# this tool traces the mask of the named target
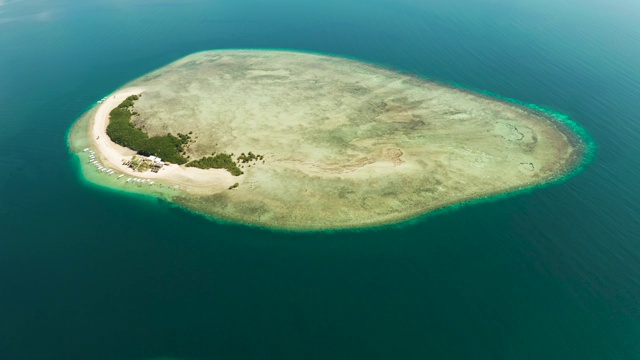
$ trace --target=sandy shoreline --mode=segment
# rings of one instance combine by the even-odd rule
[[[109,113],[129,96],[143,94],[144,88],[134,87],[120,90],[108,96],[99,107],[89,126],[90,137],[97,154],[102,163],[107,167],[133,177],[145,179],[151,179],[169,185],[178,185],[187,192],[202,194],[212,194],[226,189],[231,185],[239,180],[239,177],[234,177],[227,171],[223,169],[209,169],[189,168],[175,164],[166,165],[157,173],[149,171],[143,172],[137,172],[127,166],[123,165],[123,161],[131,158],[137,152],[121,146],[113,142],[106,133],[106,129],[109,123]]]

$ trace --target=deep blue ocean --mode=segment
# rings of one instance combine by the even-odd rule
[[[270,0],[0,0],[0,360],[67,360],[368,359],[640,359],[640,2],[633,0],[334,0],[316,1]],[[96,101],[127,82],[192,52],[228,48],[285,48],[350,57],[442,81],[491,92],[565,113],[587,130],[597,145],[596,157],[582,172],[562,183],[441,212],[398,226],[327,233],[287,233],[213,222],[156,199],[111,191],[87,183],[80,174],[77,159],[68,152],[65,134],[73,122]]]

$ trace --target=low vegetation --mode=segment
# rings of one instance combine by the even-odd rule
[[[188,161],[184,156],[184,145],[188,144],[191,136],[179,133],[177,137],[169,133],[163,136],[157,136],[149,137],[147,133],[135,126],[131,121],[132,112],[131,108],[134,104],[134,101],[139,99],[138,95],[132,95],[126,99],[117,107],[110,112],[110,121],[106,131],[111,140],[120,145],[136,151],[142,155],[148,156],[153,155],[161,158],[165,161],[178,164],[183,164]]]
[[[186,166],[191,167],[195,167],[203,169],[215,168],[220,169],[225,169],[229,171],[232,175],[237,176],[244,174],[242,171],[233,160],[230,154],[222,153],[218,153],[211,156],[206,156],[200,159],[192,161],[186,164]]]
[[[264,159],[264,155],[255,154],[251,151],[247,153],[248,154],[243,153],[237,158],[238,162],[247,163],[251,162],[252,161],[262,160]]]
[[[132,108],[135,101],[139,99],[139,95],[131,95],[110,112],[110,121],[107,127],[107,134],[115,143],[136,151],[141,155],[148,156],[152,155],[162,158],[164,161],[204,169],[214,168],[227,170],[234,176],[242,176],[243,172],[232,158],[233,154],[219,153],[189,162],[185,149],[191,141],[191,132],[187,134],[178,133],[176,137],[170,133],[163,136],[157,136],[149,137],[147,133],[133,124],[131,120],[132,115],[136,115]],[[249,151],[248,155],[243,153],[237,158],[244,163],[264,158]]]

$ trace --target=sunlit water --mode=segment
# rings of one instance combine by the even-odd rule
[[[640,159],[640,8],[635,2],[568,1],[561,5],[548,1],[288,1],[0,1],[0,312],[0,359],[330,359],[425,359],[634,359],[640,357]],[[93,187],[81,178],[75,158],[66,151],[65,136],[70,124],[97,100],[128,81],[191,52],[220,48],[287,48],[346,56],[540,105],[571,117],[590,133],[598,147],[597,157],[583,172],[565,182],[505,198],[468,205],[401,225],[356,232],[294,234],[217,224],[157,200]]]

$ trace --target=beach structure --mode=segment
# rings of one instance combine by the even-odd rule
[[[165,165],[161,158],[157,157],[152,155],[153,156],[149,156],[148,159],[151,160],[152,164],[150,164],[154,167],[158,167],[160,168]]]
[[[134,156],[130,159],[123,159],[122,164],[129,167],[135,171],[141,172],[150,171],[157,173],[165,164],[160,158],[152,155],[147,157],[138,157]]]
[[[152,155],[147,157],[150,163],[151,171],[157,173],[165,164],[160,157],[157,157]]]

